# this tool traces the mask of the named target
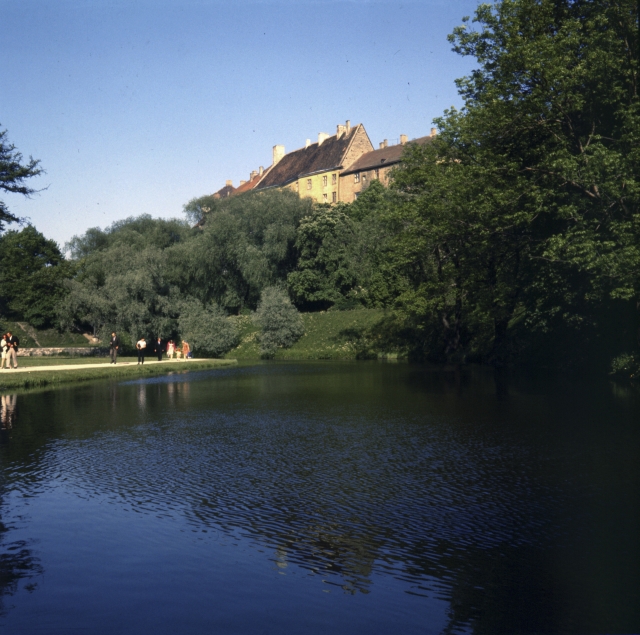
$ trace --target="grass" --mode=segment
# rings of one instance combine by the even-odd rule
[[[46,348],[71,347],[87,347],[94,346],[82,335],[78,333],[60,332],[55,329],[38,330],[28,325],[26,331],[16,322],[3,319],[0,322],[0,332],[5,334],[8,330],[19,339],[21,348],[27,348],[42,347]]]
[[[0,390],[31,388],[82,382],[100,379],[125,379],[163,375],[175,372],[187,372],[208,369],[235,364],[237,360],[229,359],[212,359],[175,362],[169,362],[162,364],[123,366],[109,364],[106,358],[100,368],[41,371],[14,373],[10,370],[0,370]],[[95,363],[99,363],[104,360],[86,360],[81,358],[65,359],[56,358],[47,360],[48,364],[43,364],[44,358],[19,358],[18,363],[25,366],[51,365],[64,363],[69,365]],[[22,364],[25,359],[38,363]],[[133,361],[135,358],[123,358],[122,360]]]
[[[397,357],[397,350],[382,354],[372,350],[367,332],[384,317],[383,310],[371,309],[356,309],[348,311],[329,311],[302,314],[306,333],[291,348],[278,350],[275,356],[276,360],[350,360],[377,357]],[[240,334],[240,344],[229,352],[227,357],[242,360],[251,360],[260,359],[259,330],[252,321],[251,316],[239,316],[234,318]]]

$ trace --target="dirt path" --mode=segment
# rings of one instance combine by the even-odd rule
[[[107,361],[101,363],[52,365],[46,366],[37,366],[19,367],[15,369],[8,369],[4,368],[0,369],[0,373],[25,373],[32,372],[55,371],[73,370],[93,368],[104,368],[110,365]],[[193,362],[202,361],[207,361],[204,359],[194,359],[188,360],[174,360],[152,361],[145,361],[145,365],[157,365],[161,364],[179,367],[187,366]],[[117,362],[116,367],[127,367],[137,365],[137,362]]]

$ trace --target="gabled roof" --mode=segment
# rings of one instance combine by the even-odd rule
[[[345,133],[326,138],[321,144],[315,143],[311,144],[307,147],[286,154],[276,165],[272,166],[259,184],[256,189],[284,186],[304,176],[333,169],[338,169],[342,167],[342,163],[352,141],[362,127],[362,124],[358,124]]]
[[[237,190],[233,186],[229,185],[225,185],[225,186],[213,194],[212,196],[217,199],[224,198],[231,196]]]
[[[264,173],[261,175],[257,174],[248,181],[240,185],[233,191],[232,195],[240,194],[251,190],[255,188],[263,177]]]
[[[388,166],[399,162],[407,144],[398,144],[369,152],[363,155],[345,170],[342,173],[342,175],[350,174],[355,172],[369,170]],[[434,137],[426,136],[409,141],[408,143],[416,143],[422,145],[431,141]]]

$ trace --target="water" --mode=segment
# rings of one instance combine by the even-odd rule
[[[455,373],[422,366],[367,363],[269,363],[129,382],[96,384],[3,397],[0,442],[0,631],[5,634],[56,633],[420,633],[640,632],[640,397],[634,390],[606,382],[510,379],[475,368]]]

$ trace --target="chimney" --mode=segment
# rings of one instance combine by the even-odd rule
[[[408,139],[407,136],[408,135],[401,134],[400,137],[400,143],[401,145],[405,145],[406,144]]]
[[[260,166],[259,169],[259,176],[262,176],[264,171],[264,170],[263,166]]]
[[[326,133],[322,132],[321,132],[319,133],[318,134],[318,146],[320,146],[330,135]]]
[[[386,139],[382,141],[384,142],[380,142],[379,147],[381,149],[387,148],[388,146],[388,140]]]
[[[253,170],[250,174],[250,180],[253,180],[258,174],[259,173],[255,170]]]
[[[310,139],[306,139],[305,148],[305,149],[309,147],[311,145],[311,141]]]
[[[351,130],[351,127],[350,120],[347,120],[346,123],[346,134],[349,134]]]
[[[273,160],[272,164],[275,166],[284,156],[285,154],[285,147],[282,145],[275,145],[277,146],[273,146]]]
[[[228,186],[233,187],[233,181],[231,180],[226,180],[226,181],[225,185]]]
[[[431,128],[431,137],[433,137],[437,136],[437,129],[435,128]]]
[[[240,180],[240,186],[244,185],[244,183],[245,185],[247,181],[245,180]]]
[[[346,126],[344,125],[338,124],[337,127],[337,131],[336,136],[338,139],[344,134],[346,130]]]

